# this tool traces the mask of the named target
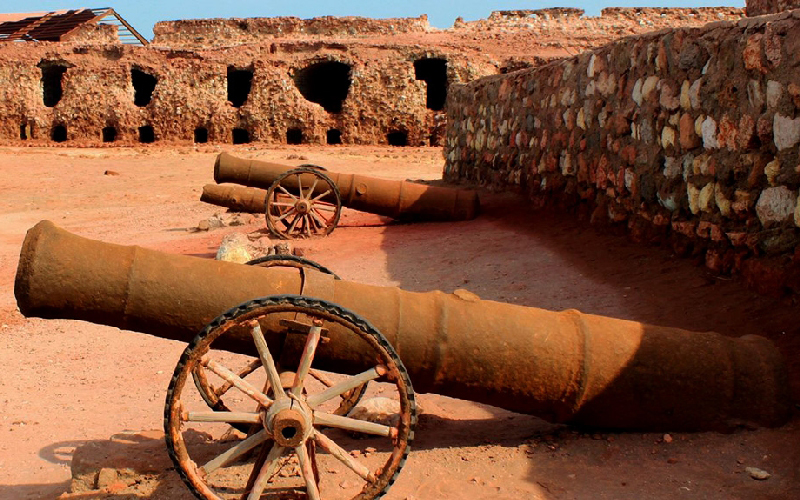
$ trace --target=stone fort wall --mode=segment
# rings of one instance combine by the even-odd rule
[[[776,15],[713,23],[701,28],[682,28],[629,37],[595,50],[535,68],[486,78],[451,89],[448,105],[445,177],[450,180],[469,180],[503,190],[517,190],[526,194],[536,206],[578,211],[596,223],[625,228],[637,241],[670,243],[678,254],[695,256],[716,273],[742,273],[749,283],[765,293],[800,292],[800,154],[800,36],[800,10]]]
[[[440,145],[446,120],[442,108],[450,85],[468,82],[484,76],[540,65],[608,42],[626,34],[646,32],[666,25],[696,25],[718,19],[740,19],[742,9],[713,9],[607,9],[601,17],[585,18],[580,10],[552,9],[493,13],[488,20],[457,22],[451,29],[441,30],[429,27],[426,16],[405,19],[323,18],[300,20],[296,18],[193,20],[158,23],[153,45],[143,48],[122,46],[109,29],[87,29],[67,43],[0,43],[0,143],[39,145],[118,145],[148,143],[281,143]]]

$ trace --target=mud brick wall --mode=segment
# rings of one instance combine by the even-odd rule
[[[800,0],[746,0],[746,12],[748,16],[757,16],[782,12],[787,10],[800,8]]]
[[[483,79],[451,89],[447,106],[446,179],[475,181],[499,189],[515,189],[527,194],[535,207],[554,207],[590,215],[593,222],[623,226],[638,241],[671,243],[680,255],[694,255],[717,273],[741,272],[750,284],[765,293],[800,292],[800,205],[797,198],[800,187],[800,36],[800,10],[776,15],[713,23],[701,28],[682,28],[626,38],[605,47],[541,67]]]

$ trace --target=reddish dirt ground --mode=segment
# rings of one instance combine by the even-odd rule
[[[84,237],[212,258],[223,236],[235,230],[249,232],[261,227],[260,219],[249,226],[194,234],[185,230],[222,209],[198,202],[202,186],[211,181],[215,148],[112,148],[110,149],[0,148],[0,385],[0,499],[53,498],[69,490],[72,453],[80,447],[102,466],[105,455],[130,458],[108,466],[152,466],[137,484],[77,495],[68,498],[151,499],[191,498],[170,466],[156,433],[130,441],[119,434],[160,429],[166,389],[183,344],[116,329],[74,321],[26,319],[17,312],[12,290],[19,249],[26,230],[44,218]],[[624,237],[602,234],[570,216],[530,212],[512,195],[482,193],[485,211],[471,222],[354,227],[373,218],[348,211],[343,224],[329,238],[296,243],[309,256],[349,280],[419,291],[467,288],[484,298],[555,310],[574,308],[586,312],[701,331],[712,330],[733,336],[757,333],[774,340],[789,360],[794,402],[800,401],[800,311],[794,302],[759,297],[734,280],[710,276],[690,261],[675,258],[668,250],[630,244]],[[797,410],[789,424],[777,429],[738,430],[730,433],[603,433],[552,425],[533,417],[434,395],[421,395],[422,416],[409,461],[387,498],[402,499],[613,499],[632,498],[777,499],[800,498],[800,421]],[[227,147],[233,154],[292,164],[314,162],[335,171],[354,172],[396,179],[439,179],[442,167],[441,151],[431,148],[313,147],[266,149]],[[744,469],[755,466],[772,474],[768,480],[756,481]]]

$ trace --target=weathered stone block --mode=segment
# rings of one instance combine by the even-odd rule
[[[774,117],[773,126],[774,142],[776,147],[781,150],[793,147],[800,142],[800,117],[794,119],[784,116],[777,112]]]
[[[763,225],[767,225],[771,223],[782,222],[792,219],[796,210],[797,198],[797,194],[784,186],[772,187],[763,190],[756,204],[756,212]]]

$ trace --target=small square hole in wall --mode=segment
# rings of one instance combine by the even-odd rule
[[[293,145],[297,145],[302,144],[304,138],[303,135],[302,129],[298,128],[289,128],[286,133],[286,140],[287,144]]]
[[[208,129],[204,127],[199,127],[194,130],[194,143],[208,143]]]
[[[341,135],[341,131],[337,129],[329,129],[326,134],[327,144],[331,145],[335,145],[342,144]]]
[[[51,134],[51,139],[56,142],[65,142],[67,139],[67,130],[66,126],[62,125],[57,125],[52,128]]]
[[[232,132],[232,138],[233,144],[245,144],[251,142],[250,135],[247,129],[241,128],[234,128]]]
[[[387,134],[387,141],[389,145],[394,146],[408,146],[408,136],[407,132],[403,131],[394,131]]]
[[[139,143],[151,143],[155,142],[155,138],[153,126],[147,125],[138,128],[139,136]]]
[[[115,142],[117,135],[117,131],[115,127],[108,126],[102,129],[102,138],[103,142]]]

